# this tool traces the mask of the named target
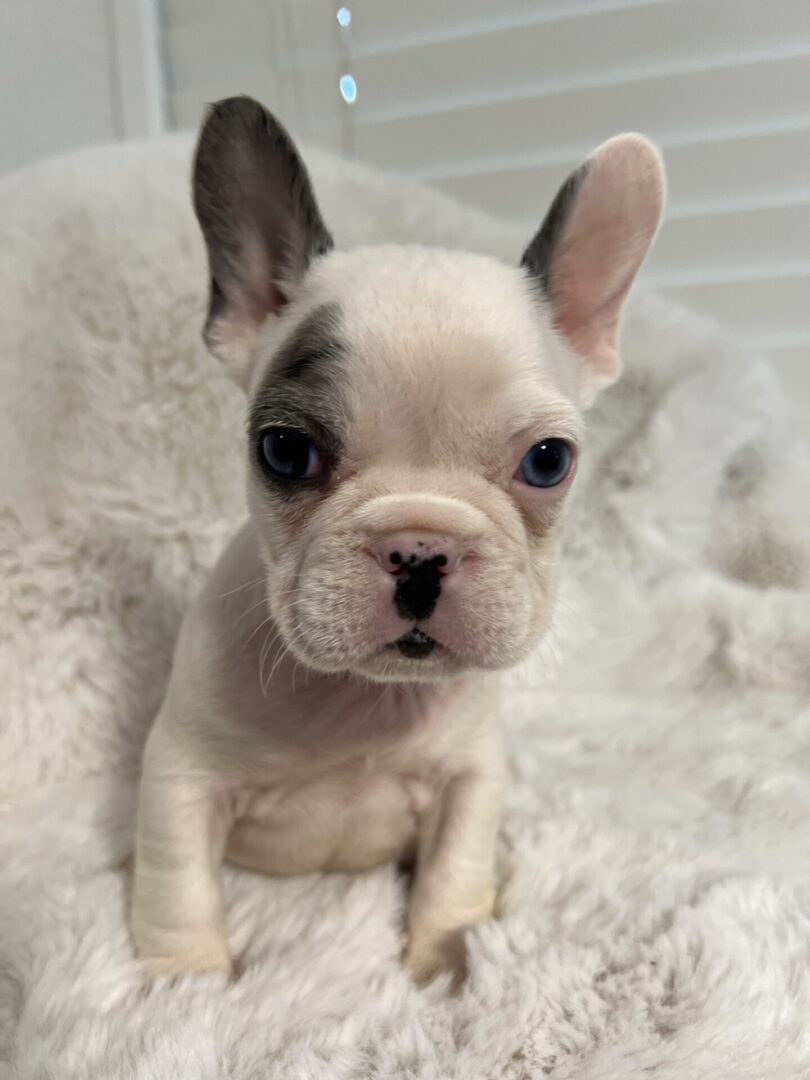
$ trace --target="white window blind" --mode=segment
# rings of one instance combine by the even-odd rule
[[[351,26],[342,30],[335,15],[341,5],[318,0],[162,0],[163,40],[170,120],[176,127],[196,127],[206,102],[240,91],[255,95],[276,110],[298,136],[431,183],[494,214],[524,223],[528,238],[565,175],[599,141],[623,130],[642,130],[664,149],[671,186],[667,222],[645,273],[647,283],[732,326],[778,360],[790,381],[810,388],[810,0],[382,0],[347,0]],[[351,107],[342,100],[337,83],[345,72],[354,76],[358,96]]]

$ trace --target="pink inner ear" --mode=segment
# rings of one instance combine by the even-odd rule
[[[279,313],[288,303],[288,297],[275,279],[275,269],[271,263],[269,254],[258,241],[254,234],[250,234],[243,240],[241,265],[231,301],[233,320],[239,322],[245,321],[254,332],[261,326],[267,315]]]
[[[276,313],[288,304],[288,298],[284,292],[275,284],[271,282],[268,286],[264,306],[264,314],[272,313]]]
[[[655,234],[663,202],[663,176],[658,155],[648,142],[636,136],[620,136],[602,145],[589,160],[587,171],[552,259],[550,285],[554,322],[576,352],[580,354],[605,382],[618,375],[616,336],[621,308]]]

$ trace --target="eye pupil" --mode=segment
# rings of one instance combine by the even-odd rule
[[[271,473],[277,477],[289,480],[311,478],[320,472],[320,460],[315,445],[306,433],[292,428],[269,428],[264,434],[261,441],[261,451],[263,462]]]
[[[572,452],[568,444],[561,439],[549,438],[534,445],[526,454],[521,462],[518,472],[519,477],[523,482],[532,487],[547,488],[556,486],[564,480],[569,472],[572,459]]]

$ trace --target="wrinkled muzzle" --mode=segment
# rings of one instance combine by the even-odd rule
[[[524,533],[500,526],[479,509],[458,498],[421,494],[388,494],[372,498],[338,522],[331,522],[313,535],[299,567],[275,590],[274,613],[292,652],[310,666],[325,671],[353,670],[380,679],[432,679],[472,667],[495,668],[507,666],[522,658],[534,640],[543,585],[533,570]]]

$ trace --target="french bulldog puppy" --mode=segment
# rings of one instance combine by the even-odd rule
[[[304,164],[284,128],[257,102],[236,97],[213,105],[201,131],[194,168],[194,204],[207,247],[211,279],[205,341],[247,393],[247,483],[250,517],[226,550],[182,625],[167,694],[146,745],[138,817],[132,927],[138,954],[153,975],[232,968],[219,875],[221,860],[273,875],[361,871],[395,859],[416,864],[407,915],[405,962],[420,983],[444,970],[463,971],[465,929],[492,914],[494,850],[505,771],[492,674],[527,657],[549,622],[566,504],[583,438],[583,412],[619,372],[617,330],[622,304],[657,230],[665,191],[660,155],[641,135],[621,135],[601,145],[563,185],[538,232],[514,267],[472,253],[387,245],[337,253],[320,214]]]

